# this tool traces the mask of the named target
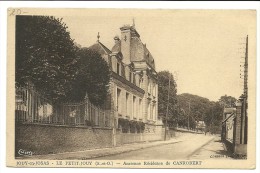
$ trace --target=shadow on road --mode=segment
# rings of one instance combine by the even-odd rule
[[[232,159],[232,153],[226,150],[225,146],[224,145],[219,136],[216,136],[214,140],[208,144],[202,147],[199,151],[194,154],[191,158],[202,159]]]

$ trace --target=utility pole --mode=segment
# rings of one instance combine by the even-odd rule
[[[248,36],[247,34],[246,41],[246,49],[245,56],[244,71],[244,95],[247,100],[248,92],[248,85],[247,87],[248,79]]]
[[[213,107],[211,107],[211,120],[210,129],[212,133],[213,120],[214,117],[213,112]]]
[[[177,114],[177,121],[176,128],[178,128],[179,118],[179,102],[178,97],[176,92],[176,96],[177,104],[174,106],[176,106]],[[178,73],[179,75],[178,71],[175,71],[174,74],[174,79],[175,83],[177,83],[178,77]]]
[[[190,125],[189,121],[190,113],[190,101],[192,100],[189,100],[188,105],[189,103],[189,108],[188,121],[188,130],[190,130]]]
[[[170,89],[170,72],[169,74],[169,78],[168,87],[168,91],[167,106],[166,114],[165,125],[165,134],[164,139],[166,142],[167,136],[167,130],[168,120],[167,122],[168,119],[169,105]]]
[[[247,129],[248,123],[247,119],[248,115],[247,113],[248,105],[248,36],[247,34],[246,41],[246,46],[245,55],[244,72],[244,92],[243,103],[243,107],[242,109],[243,111],[241,115],[242,115],[242,125],[241,132],[242,130],[241,137],[241,143],[247,143],[247,133],[248,133]]]
[[[177,126],[176,124],[177,128],[176,126],[177,129],[179,125],[178,126],[179,120],[179,107],[178,96],[177,98],[177,108],[176,106],[177,110]]]

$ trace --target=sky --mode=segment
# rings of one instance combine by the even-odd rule
[[[177,90],[178,94],[185,93],[193,94],[208,98],[213,101],[217,101],[221,96],[226,94],[237,98],[242,94],[243,84],[243,79],[240,78],[240,74],[243,69],[240,65],[243,65],[245,50],[246,36],[249,35],[249,52],[254,49],[253,39],[255,28],[255,18],[254,11],[244,10],[145,10],[115,10],[99,11],[92,10],[88,11],[82,11],[74,15],[67,16],[61,15],[57,17],[63,17],[63,22],[67,25],[72,38],[79,44],[84,47],[89,47],[97,41],[97,33],[100,32],[100,41],[111,50],[114,44],[113,38],[117,35],[120,36],[120,27],[126,24],[132,24],[134,19],[136,28],[142,41],[150,51],[154,58],[157,72],[167,70],[175,74],[177,82]]]

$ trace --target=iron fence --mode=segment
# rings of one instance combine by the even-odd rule
[[[33,87],[16,87],[15,110],[15,118],[16,122],[38,123],[45,124],[51,124],[77,126],[91,126],[106,127],[110,127],[110,116],[109,111],[106,111],[94,105],[90,102],[87,97],[83,102],[77,103],[67,103],[59,105],[54,105],[51,100],[48,100],[38,93],[37,93]]]

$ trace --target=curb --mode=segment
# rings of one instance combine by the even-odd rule
[[[181,142],[184,140],[176,140],[176,141],[169,142],[171,141],[166,141],[165,143],[153,144],[153,142],[152,142],[147,146],[139,146],[127,149],[124,149],[124,145],[123,145],[119,147],[123,147],[122,148],[121,152],[120,149],[116,149],[113,151],[114,148],[111,147],[112,152],[107,151],[109,152],[98,153],[88,156],[80,157],[77,159],[88,160],[90,159],[102,157],[115,155],[129,152],[134,151],[135,151],[148,148],[159,146],[172,144]],[[63,154],[67,153],[68,155],[74,153],[74,154],[78,153],[82,153],[91,151],[95,151],[93,150],[85,150],[87,151],[64,152],[64,153],[50,154],[52,157],[51,161],[52,160],[59,160],[59,154],[61,154],[66,158],[63,159],[70,159],[75,160],[74,156],[68,156],[67,158],[66,155],[64,155]],[[17,159],[31,159],[34,157],[21,157]],[[41,159],[41,156],[47,156],[45,155],[35,155],[36,157],[36,159]],[[98,150],[103,150],[101,149],[96,149]],[[106,148],[104,149],[108,149],[110,148]],[[88,155],[87,152],[86,155]],[[61,158],[62,156],[60,155],[60,156]],[[99,151],[101,152],[103,151]],[[72,159],[73,157],[74,159]],[[127,145],[126,146],[127,148]]]
[[[196,153],[204,146],[208,144],[214,140],[215,139],[213,136],[213,138],[201,145],[190,154],[187,156],[187,159],[191,159],[189,158]]]
[[[153,147],[167,145],[177,143],[182,142],[181,139],[180,141],[176,141],[167,143],[162,143],[157,145],[153,145],[145,147],[141,147],[133,149],[125,150],[120,152],[116,152],[107,154],[100,154],[88,157],[84,157],[84,161],[85,160],[96,158],[108,156],[119,155],[117,154],[127,153],[133,151],[137,151],[142,149],[151,148]]]

